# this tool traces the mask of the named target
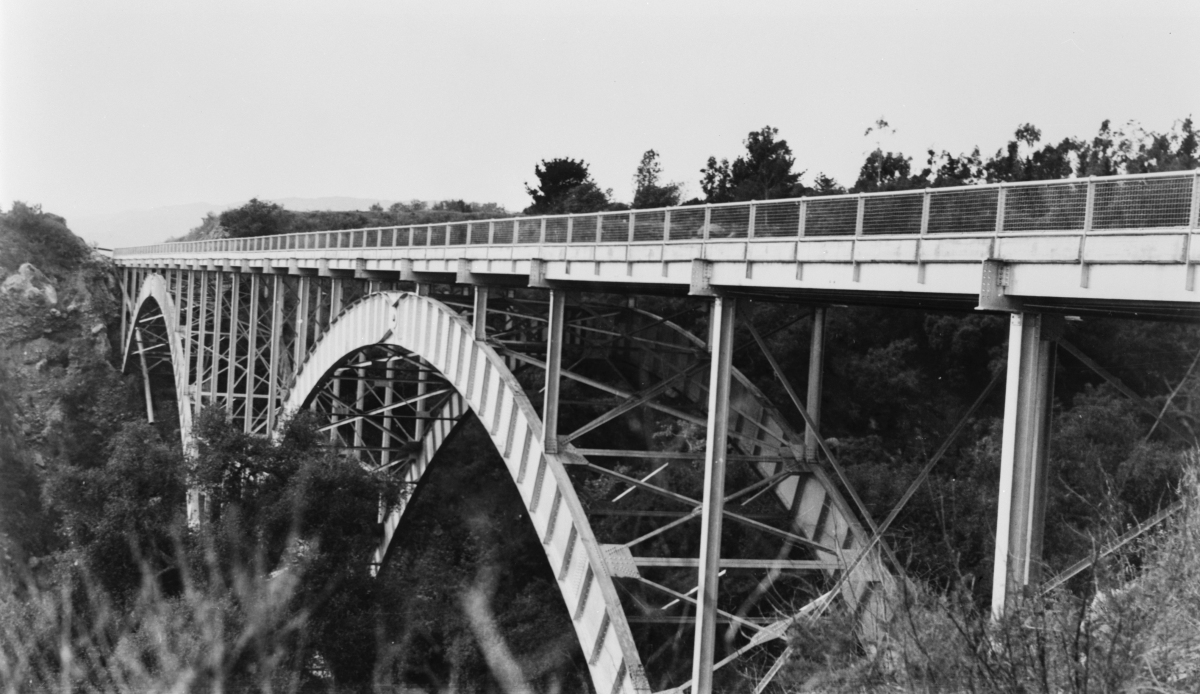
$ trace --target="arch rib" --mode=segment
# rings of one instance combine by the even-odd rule
[[[372,293],[342,312],[311,352],[284,401],[285,412],[302,408],[325,375],[349,351],[370,344],[390,344],[412,352],[440,371],[484,426],[504,460],[543,545],[587,660],[593,684],[598,692],[649,692],[649,688],[634,641],[605,559],[567,473],[568,454],[545,454],[542,445],[542,422],[502,357],[486,344],[475,340],[473,327],[446,305],[429,297],[401,292]]]
[[[190,383],[189,365],[184,357],[184,349],[180,334],[179,316],[165,279],[161,274],[155,273],[145,278],[139,290],[131,323],[127,326],[128,334],[123,336],[124,348],[122,370],[127,369],[129,358],[136,348],[135,334],[149,301],[154,301],[157,305],[165,325],[178,407],[180,434],[185,451],[190,451],[193,445],[191,436],[193,419],[192,394],[189,387]]]

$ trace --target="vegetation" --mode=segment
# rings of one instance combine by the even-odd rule
[[[441,690],[499,690],[495,645],[522,679],[541,691],[587,691],[586,664],[541,547],[500,459],[476,421],[465,422],[444,446],[419,493],[370,473],[322,445],[313,421],[299,415],[275,442],[239,433],[218,409],[205,410],[196,422],[197,455],[185,460],[170,426],[141,424],[140,384],[116,372],[113,277],[55,216],[19,202],[0,216],[0,269],[7,276],[29,262],[41,269],[40,294],[0,300],[0,689],[109,691],[370,688],[407,684]],[[1002,397],[987,400],[889,533],[910,585],[880,648],[866,653],[837,619],[796,625],[790,640],[795,655],[775,681],[782,687],[853,691],[1041,691],[1128,690],[1193,691],[1200,685],[1197,653],[1200,521],[1194,435],[1200,416],[1200,382],[1192,369],[1200,338],[1194,325],[1089,319],[1067,323],[1064,336],[1163,411],[1167,428],[1061,349],[1055,385],[1051,489],[1044,553],[1048,575],[1090,554],[1135,523],[1181,498],[1185,508],[1169,525],[1047,596],[1032,596],[997,625],[988,616]],[[855,307],[829,310],[823,430],[873,516],[882,519],[994,374],[1004,368],[1007,325],[998,317]],[[849,189],[821,173],[808,185],[787,142],[770,126],[749,133],[734,160],[710,158],[701,173],[702,203],[1197,168],[1198,144],[1190,118],[1161,133],[1103,123],[1096,136],[1043,144],[1040,130],[1026,123],[993,156],[928,152],[918,171],[910,156],[874,146]],[[348,212],[294,212],[258,199],[205,219],[191,236],[201,238],[457,221],[507,215],[501,207],[451,200]],[[526,214],[624,209],[578,159],[542,160]],[[633,209],[679,204],[684,186],[663,180],[659,154],[648,149],[635,171]],[[392,556],[376,578],[365,560],[377,543],[379,499],[412,495]],[[771,349],[801,391],[808,362],[806,321],[770,336]],[[735,364],[776,403],[788,400],[765,359],[746,349]],[[640,304],[704,335],[707,318],[678,299],[643,297]],[[201,485],[214,501],[212,522],[189,530],[182,516],[187,483]],[[796,306],[763,303],[746,310],[756,325],[784,325],[797,317]],[[699,489],[701,470],[675,465],[660,478],[682,493]],[[658,431],[660,445],[687,447],[702,431]],[[683,662],[691,655],[678,647],[660,657]],[[609,489],[582,489],[585,502]],[[45,286],[58,287],[51,307]]]

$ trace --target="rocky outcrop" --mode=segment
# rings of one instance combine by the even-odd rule
[[[0,286],[0,296],[9,301],[19,298],[13,295],[19,295],[20,300],[31,301],[40,300],[50,306],[56,306],[58,302],[58,293],[52,282],[39,270],[30,263],[26,262],[20,265],[17,272],[6,278]]]
[[[38,529],[53,530],[45,522],[38,489],[51,469],[60,464],[92,465],[102,460],[108,436],[137,410],[129,403],[136,400],[135,381],[119,374],[120,291],[113,261],[93,252],[67,229],[62,218],[16,204],[11,212],[0,212],[0,391],[4,392],[0,408],[0,486],[0,537],[0,555],[37,553],[47,542]]]

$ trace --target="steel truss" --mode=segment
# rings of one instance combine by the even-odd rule
[[[714,671],[742,656],[761,659],[767,674],[756,690],[764,689],[790,652],[781,639],[794,618],[817,618],[837,601],[856,616],[860,637],[871,640],[889,617],[888,600],[898,585],[883,535],[996,382],[989,386],[882,524],[873,520],[819,432],[824,309],[800,316],[811,321],[813,357],[803,402],[769,351],[748,304],[723,296],[682,301],[677,315],[658,316],[636,307],[635,301],[504,286],[399,284],[392,277],[302,272],[288,265],[225,265],[123,268],[121,324],[126,341],[126,369],[140,369],[146,389],[148,419],[162,419],[172,381],[185,445],[190,443],[190,423],[204,406],[220,406],[246,433],[273,434],[293,406],[320,412],[331,445],[369,470],[414,487],[440,445],[469,409],[474,409],[509,464],[533,516],[548,518],[539,528],[596,679],[618,690],[665,689],[711,691]],[[1012,314],[993,607],[999,615],[1013,590],[1038,582],[1052,375],[1055,341],[1147,409],[1153,409],[1071,345],[1040,314]],[[806,427],[799,432],[735,366],[742,349],[761,349]],[[383,564],[407,496],[396,507],[380,509],[386,536],[373,561]],[[709,334],[696,337],[680,327],[679,317],[708,307]],[[604,598],[603,616],[591,621],[588,596],[594,583]],[[1162,409],[1155,421],[1174,435],[1187,436]],[[619,667],[603,665],[613,637],[620,643]],[[199,519],[203,503],[192,495],[188,517]],[[517,406],[526,397],[536,425]],[[547,460],[562,466],[562,477],[551,476]],[[735,328],[752,338],[735,344]]]

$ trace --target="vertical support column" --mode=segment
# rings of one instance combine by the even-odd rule
[[[472,317],[474,332],[474,339],[477,341],[482,341],[486,339],[487,304],[489,296],[489,291],[487,286],[474,286],[474,300]]]
[[[820,427],[821,401],[823,386],[823,357],[825,337],[826,308],[822,307],[814,310],[812,321],[810,353],[806,408],[815,426]],[[819,444],[816,431],[806,423],[804,434],[806,461],[815,462],[818,456]]]
[[[240,317],[240,274],[230,274],[230,301],[226,385],[226,399],[225,408],[227,416],[232,417],[233,413],[237,370],[239,361],[237,357],[237,345]],[[243,373],[246,367],[243,365]]]
[[[344,300],[343,297],[344,281],[335,277],[331,282],[330,295],[330,311],[328,319],[330,323],[341,312]]]
[[[699,566],[698,603],[693,657],[692,694],[712,694],[716,629],[719,563],[720,559],[730,396],[730,383],[736,300],[728,297],[717,297],[714,301],[712,314],[714,326],[710,347],[711,358],[703,501]]]
[[[311,279],[307,276],[301,276],[297,283],[298,299],[295,323],[295,333],[293,364],[293,369],[298,370],[306,356],[308,348],[308,336],[310,321],[309,317],[310,309]]]
[[[395,412],[391,407],[395,401],[395,380],[394,358],[389,358],[386,363],[385,377],[386,381],[383,399],[385,417],[383,421],[384,434],[382,438],[382,449],[380,463],[380,468],[386,468],[391,462],[392,435]],[[381,497],[380,504],[380,522],[382,523],[386,515],[386,507]]]
[[[132,314],[133,309],[131,307],[133,301],[130,297],[134,290],[132,286],[131,275],[131,269],[123,267],[121,271],[121,277],[120,286],[122,298],[121,323],[120,331],[121,343],[121,347],[123,350],[128,343],[129,332],[128,331],[130,325],[135,318]]]
[[[195,383],[194,387],[195,397],[194,402],[195,412],[197,416],[204,403],[204,385],[207,373],[206,345],[208,337],[208,317],[210,312],[209,297],[209,272],[205,270],[199,270],[199,292],[197,296],[197,310],[195,318],[197,325],[197,336],[195,348]]]
[[[271,296],[272,304],[270,323],[270,347],[268,381],[268,392],[266,416],[267,435],[275,430],[278,393],[278,388],[281,378],[278,372],[282,362],[281,358],[283,323],[283,307],[285,292],[282,275],[273,275]]]
[[[253,419],[258,361],[258,333],[260,292],[261,280],[259,274],[249,274],[249,289],[250,301],[248,319],[248,337],[246,357],[244,362],[245,366],[244,391],[244,433],[252,432],[254,423]]]
[[[218,271],[213,273],[214,295],[214,304],[212,330],[211,363],[207,390],[210,403],[216,402],[219,395],[218,389],[221,371],[222,355],[221,343],[228,331],[221,329],[224,318],[225,272]],[[224,371],[228,374],[230,364],[226,361]]]
[[[365,429],[366,393],[367,393],[366,382],[367,371],[365,367],[358,367],[354,372],[356,378],[355,415],[353,445],[355,449],[355,454],[361,463],[366,457],[364,433]],[[356,356],[355,361],[366,361],[366,353]]]
[[[196,319],[194,311],[195,299],[195,271],[188,271],[186,282],[186,305],[183,324],[184,335],[183,346],[183,365],[187,372],[187,382],[185,386],[188,392],[178,394],[181,407],[190,407],[193,415],[197,414],[194,385],[197,371],[193,365],[195,323]]]
[[[559,404],[563,327],[565,316],[566,293],[560,289],[551,289],[550,294],[548,324],[546,329],[547,349],[544,396],[544,403],[542,415],[544,429],[543,448],[546,453],[558,453],[557,423]]]
[[[155,423],[151,383],[142,335],[142,331],[135,324],[133,328],[135,340],[135,347],[137,351],[142,371],[147,420],[151,424]]]
[[[1001,616],[1011,593],[1039,582],[1048,474],[1047,469],[1055,359],[1052,341],[1045,339],[1044,318],[1039,314],[1015,313],[1011,315],[1001,458],[1001,468],[993,580],[992,612],[995,618]]]

